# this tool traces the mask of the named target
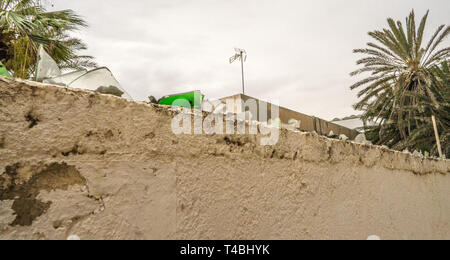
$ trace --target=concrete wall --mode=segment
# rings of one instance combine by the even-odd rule
[[[272,146],[259,146],[259,136],[239,135],[187,135],[175,136],[170,130],[171,119],[177,113],[164,107],[132,102],[91,92],[0,79],[0,239],[64,239],[74,234],[83,239],[365,239],[370,235],[377,235],[384,239],[450,239],[450,162],[441,160],[427,160],[381,148],[331,140],[313,134],[282,131],[279,144]]]
[[[315,131],[322,135],[328,135],[332,130],[335,135],[339,135],[343,134],[353,140],[359,133],[356,130],[347,128],[343,126],[324,120],[320,118],[309,116],[296,111],[295,111],[263,101],[257,99],[246,95],[239,94],[221,99],[224,103],[228,100],[232,100],[236,104],[236,108],[232,111],[233,113],[246,111],[246,108],[242,105],[246,102],[251,99],[257,101],[257,110],[259,112],[260,106],[267,107],[267,120],[271,118],[271,107],[277,107],[279,111],[279,118],[282,124],[288,124],[289,120],[293,119],[297,120],[301,122],[300,129],[306,131]],[[265,118],[261,120],[259,114],[254,115],[254,120],[261,121],[265,121]]]

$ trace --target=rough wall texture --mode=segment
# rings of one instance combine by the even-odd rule
[[[364,239],[374,234],[386,239],[450,239],[450,161],[422,159],[382,148],[332,140],[311,134],[282,131],[279,144],[269,147],[259,146],[259,136],[241,135],[174,135],[170,130],[171,120],[175,113],[166,108],[131,102],[122,99],[90,92],[9,80],[0,77],[0,239],[64,239],[71,235],[77,235],[82,239]]]

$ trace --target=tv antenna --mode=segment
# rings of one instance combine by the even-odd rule
[[[230,58],[230,64],[231,64],[237,60],[239,60],[241,61],[242,79],[242,85],[243,93],[245,96],[245,89],[244,70],[244,63],[247,59],[247,54],[245,50],[243,49],[235,48],[235,55]]]

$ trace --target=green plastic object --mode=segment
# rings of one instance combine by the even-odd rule
[[[12,77],[11,76],[4,66],[0,60],[0,76],[8,77]]]
[[[158,104],[165,105],[182,107],[191,109],[193,108],[197,109],[201,109],[204,96],[200,91],[193,91],[191,92],[183,93],[165,96],[161,98],[158,102]]]

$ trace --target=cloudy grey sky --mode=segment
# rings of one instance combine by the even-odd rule
[[[357,102],[356,93],[349,90],[349,86],[358,79],[349,77],[350,72],[356,69],[355,61],[359,56],[352,54],[352,49],[363,47],[370,39],[366,32],[386,27],[386,17],[404,20],[413,7],[420,19],[429,8],[428,33],[434,32],[438,25],[449,23],[450,5],[448,0],[311,0],[307,1],[293,0],[115,0],[103,1],[81,0],[49,0],[54,6],[47,9],[73,9],[86,19],[90,27],[77,33],[89,46],[88,53],[94,56],[99,64],[110,68],[124,88],[137,100],[146,100],[149,95],[159,96],[192,90],[200,90],[210,99],[238,94],[241,90],[240,67],[238,63],[230,65],[227,60],[234,54],[233,46],[247,49],[249,57],[245,65],[247,90],[246,94],[266,100],[277,100],[281,105],[307,114],[329,119],[355,114],[352,105]]]

